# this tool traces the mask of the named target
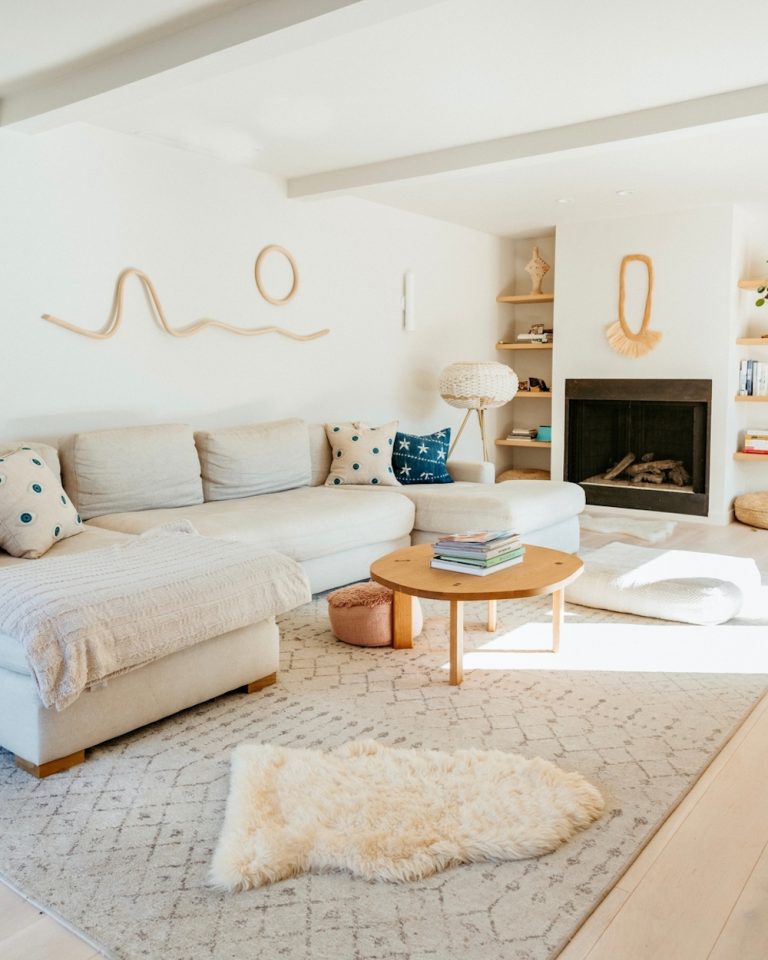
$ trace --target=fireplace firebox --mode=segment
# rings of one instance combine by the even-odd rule
[[[565,441],[565,479],[582,485],[588,504],[612,506],[706,516],[708,511],[709,443],[712,381],[708,380],[640,380],[566,379]]]

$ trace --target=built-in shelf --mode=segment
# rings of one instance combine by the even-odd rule
[[[499,295],[496,299],[499,303],[522,304],[541,303],[554,302],[554,294],[545,294],[509,295]]]
[[[764,287],[768,286],[768,278],[758,278],[756,279],[743,279],[738,281],[738,285],[740,289],[755,290],[760,287]]]
[[[553,342],[545,343],[530,343],[526,342],[520,343],[507,343],[503,341],[499,341],[496,345],[497,350],[552,350],[553,346]]]
[[[741,402],[768,402],[768,396],[764,395],[757,396],[749,395],[737,395],[735,398],[736,401]]]
[[[552,393],[548,391],[520,391],[515,394],[514,399],[531,398],[537,399],[540,398],[552,398]]]
[[[733,460],[746,460],[755,461],[760,460],[768,464],[768,454],[761,454],[749,453],[742,451],[738,451],[733,454]]]
[[[495,440],[496,445],[501,446],[529,447],[544,448],[550,448],[552,443],[548,441],[544,441],[521,439],[510,439],[505,438]]]
[[[737,338],[736,343],[740,345],[761,346],[768,346],[768,333],[765,337],[755,338]]]

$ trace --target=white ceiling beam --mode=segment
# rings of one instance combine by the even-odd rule
[[[288,197],[314,197],[353,190],[357,188],[442,174],[450,174],[498,164],[508,164],[618,142],[687,131],[704,126],[747,118],[768,115],[768,84],[603,118],[372,163],[297,177],[287,180]]]
[[[254,0],[208,14],[202,22],[199,16],[173,21],[134,41],[111,47],[60,69],[23,80],[5,90],[0,105],[0,125],[34,133],[70,123],[95,119],[106,111],[234,70],[434,4],[440,0]]]

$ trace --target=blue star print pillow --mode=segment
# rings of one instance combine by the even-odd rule
[[[396,479],[402,484],[432,484],[453,482],[446,465],[450,441],[451,428],[446,428],[429,435],[420,436],[397,432],[392,457],[392,465]]]

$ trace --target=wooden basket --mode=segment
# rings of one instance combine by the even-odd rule
[[[768,529],[768,491],[757,492],[745,494],[737,497],[734,502],[735,516],[742,523],[762,529]]]
[[[496,479],[496,483],[504,482],[508,480],[525,479],[534,479],[549,480],[551,476],[550,471],[533,468],[515,468],[504,471]]]

